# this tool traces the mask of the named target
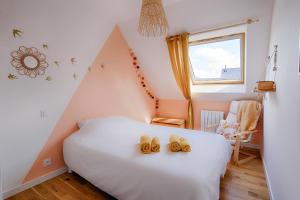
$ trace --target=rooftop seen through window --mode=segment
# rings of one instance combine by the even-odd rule
[[[243,83],[244,79],[244,34],[242,33],[240,34],[236,34],[214,38],[205,39],[203,40],[190,42],[189,50],[189,54],[191,66],[192,80],[193,84],[204,83]]]

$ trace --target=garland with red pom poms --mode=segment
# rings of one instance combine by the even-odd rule
[[[149,87],[147,86],[145,78],[143,74],[140,69],[140,65],[138,63],[137,58],[132,49],[129,49],[130,55],[132,58],[132,62],[133,66],[136,71],[137,76],[141,85],[144,89],[148,96],[155,101],[155,107],[157,111],[159,108],[159,99],[153,95],[153,93],[151,92]]]

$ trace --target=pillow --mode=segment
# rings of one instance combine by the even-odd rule
[[[234,114],[230,112],[229,112],[227,116],[226,121],[234,123],[238,122],[237,121],[237,119],[236,114]]]
[[[221,120],[218,128],[217,129],[216,133],[222,135],[227,139],[229,139],[231,135],[235,134],[235,132],[236,134],[239,127],[239,124],[235,122],[225,120]]]
[[[87,124],[88,120],[80,120],[77,122],[77,126],[80,128],[81,128],[85,125]]]
[[[77,125],[80,129],[89,124],[89,126],[98,126],[100,124],[104,124],[102,123],[106,124],[110,122],[111,121],[117,121],[115,120],[121,121],[128,120],[132,120],[132,119],[121,116],[113,116],[109,117],[102,117],[89,119],[83,120],[79,120],[77,123]]]

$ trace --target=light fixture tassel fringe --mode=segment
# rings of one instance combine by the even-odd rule
[[[147,37],[154,36],[162,36],[162,35],[166,36],[168,32],[169,27],[168,24],[161,0],[143,0],[141,12],[140,17],[139,26],[138,30],[140,34]]]

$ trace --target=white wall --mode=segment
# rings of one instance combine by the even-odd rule
[[[300,173],[300,133],[299,124],[300,120],[299,116],[300,110],[300,77],[297,73],[299,62],[299,53],[300,7],[300,1],[296,0],[276,0],[274,8],[270,47],[270,54],[273,49],[273,45],[278,44],[279,52],[278,56],[279,68],[276,79],[277,89],[276,93],[267,94],[264,103],[264,144],[263,155],[273,195],[274,200],[300,199],[299,187]],[[266,77],[273,78],[273,74],[270,70]]]
[[[3,200],[3,196],[2,185],[3,184],[2,181],[2,173],[1,160],[0,163],[0,200]]]
[[[100,0],[63,0],[0,0],[0,42],[1,46],[0,53],[0,119],[1,123],[0,140],[0,150],[1,158],[0,162],[3,166],[4,191],[9,190],[20,184],[47,140],[60,116],[93,60],[117,21],[121,18],[126,18],[127,13],[126,2],[117,0],[104,1]],[[11,58],[10,53],[22,45],[29,47],[37,47],[41,52],[46,54],[49,65],[46,75],[32,79],[18,75],[16,71],[10,64]],[[17,28],[23,31],[22,37],[14,39],[12,35],[12,28]],[[16,74],[19,78],[15,80],[7,80],[8,73]],[[41,119],[40,114],[41,109],[45,111],[47,116],[45,119]],[[75,57],[78,62],[74,65],[70,64],[70,57]],[[60,66],[56,67],[53,63],[56,59],[60,61]],[[47,75],[52,76],[53,80],[49,82],[45,80]],[[41,48],[44,43],[48,44],[49,50]],[[74,80],[73,74],[78,73],[78,80]]]
[[[243,97],[251,95],[255,82],[260,79],[262,80],[265,74],[264,67],[265,58],[267,55],[273,0],[217,0],[191,0],[187,1],[180,1],[166,6],[166,12],[170,27],[170,35],[179,33],[185,31],[192,32],[212,27],[239,22],[248,18],[259,18],[260,22],[249,26],[248,28],[247,49],[247,85],[246,90],[247,94],[207,94],[195,95],[195,98],[203,99],[226,100]],[[130,46],[134,49],[141,61],[143,69],[148,78],[151,85],[161,99],[183,99],[179,91],[172,73],[167,46],[164,38],[145,38],[138,35],[137,31],[138,18],[122,22],[120,25],[125,36]]]

